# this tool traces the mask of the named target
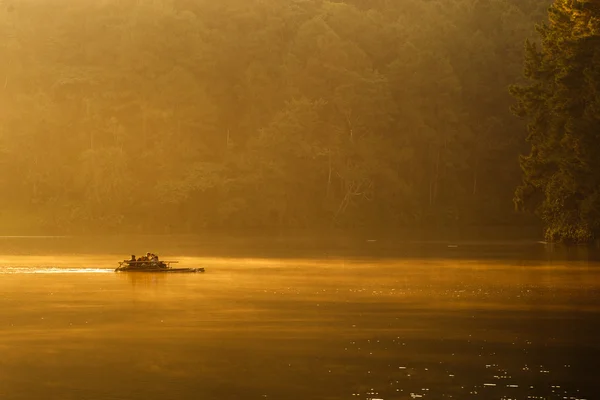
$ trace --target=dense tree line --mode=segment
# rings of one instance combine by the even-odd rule
[[[516,194],[517,204],[523,209],[536,212],[545,223],[547,240],[583,243],[599,238],[600,231],[600,3],[593,1],[556,0],[550,9],[548,22],[540,25],[537,30],[542,41],[527,43],[525,75],[528,79],[527,83],[513,87],[512,92],[519,101],[514,111],[528,121],[530,153],[521,159],[524,179]]]
[[[513,210],[513,193],[522,178],[517,156],[527,150],[525,126],[508,111],[513,101],[507,88],[522,77],[525,39],[534,38],[534,24],[544,19],[550,1],[534,0],[368,0],[230,0],[76,1],[2,0],[0,6],[0,228],[29,215],[44,226],[59,229],[106,229],[187,232],[208,228],[323,228],[333,226],[349,229],[439,225],[520,224],[524,218]]]

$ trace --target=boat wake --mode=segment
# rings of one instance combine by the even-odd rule
[[[0,266],[0,274],[71,274],[78,273],[76,274],[95,273],[112,273],[114,269],[98,268],[87,268],[83,267],[79,268],[66,267],[44,266]]]

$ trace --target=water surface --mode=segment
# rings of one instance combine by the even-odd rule
[[[461,255],[429,252],[428,257],[396,256],[339,257],[333,255],[307,258],[201,257],[191,251],[167,254],[181,261],[180,266],[205,266],[206,274],[141,274],[113,273],[116,261],[128,256],[118,253],[6,251],[0,256],[0,399],[356,399],[467,398],[490,399],[597,399],[597,363],[600,358],[600,267],[588,259],[556,259],[531,253],[531,245],[524,250],[529,256],[515,255],[514,247],[496,246],[493,254],[507,254],[499,259],[472,249]]]

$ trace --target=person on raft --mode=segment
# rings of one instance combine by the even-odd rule
[[[159,259],[157,255],[149,252],[147,252],[145,256],[138,257],[137,260],[135,255],[132,255],[130,260],[129,261],[130,265],[135,266],[139,266],[143,267],[147,266],[146,262],[150,262],[150,265],[164,267],[164,263],[159,262]]]

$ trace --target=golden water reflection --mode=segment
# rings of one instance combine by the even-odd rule
[[[600,267],[589,263],[540,263],[440,260],[353,261],[340,259],[303,260],[230,259],[179,257],[182,266],[205,266],[205,274],[113,274],[114,255],[34,258],[0,256],[0,399],[127,399],[270,398],[283,399],[326,398],[399,399],[420,398],[592,398],[596,377],[595,364],[599,356]],[[63,272],[43,273],[46,267]],[[24,273],[29,268],[39,273]]]

